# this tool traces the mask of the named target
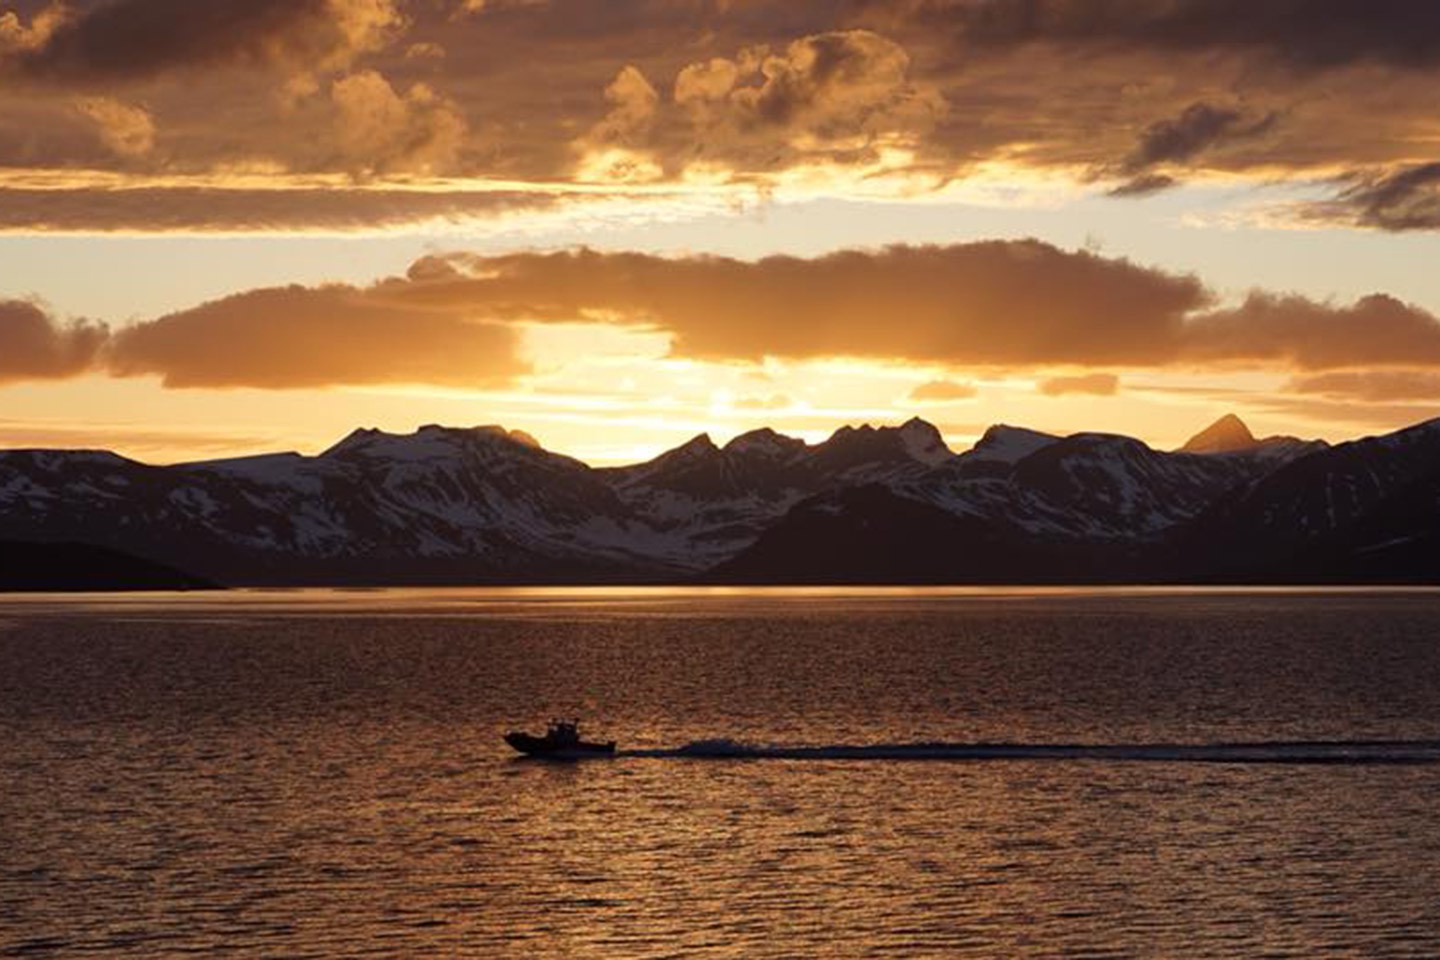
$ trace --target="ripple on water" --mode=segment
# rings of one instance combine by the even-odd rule
[[[1395,597],[1095,597],[798,603],[736,598],[644,606],[589,604],[583,617],[559,616],[542,599],[429,617],[423,605],[376,616],[384,595],[364,595],[365,614],[328,601],[323,610],[249,611],[111,618],[104,612],[18,614],[0,637],[0,840],[0,956],[136,955],[581,957],[585,956],[1430,957],[1440,955],[1440,831],[1432,809],[1440,768],[1429,763],[1440,735],[1440,613]],[[552,713],[582,713],[640,755],[563,765],[512,761],[498,733]],[[751,753],[683,758],[676,747],[720,738]]]

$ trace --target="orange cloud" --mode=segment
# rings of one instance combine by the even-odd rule
[[[941,403],[972,399],[978,395],[978,390],[973,383],[948,380],[933,380],[915,387],[908,396],[911,401]]]
[[[1056,397],[1071,394],[1084,394],[1102,396],[1108,396],[1116,394],[1119,388],[1119,378],[1113,374],[1095,373],[1085,375],[1053,377],[1041,381],[1038,386],[1039,391],[1046,396]]]
[[[1239,359],[1267,362],[1310,370],[1319,370],[1371,365],[1392,366],[1440,365],[1440,322],[1428,312],[1380,293],[1367,296],[1346,307],[1317,302],[1303,297],[1255,292],[1238,308],[1215,312],[1198,318],[1190,325],[1185,338],[1188,356],[1196,360],[1224,360]]]
[[[103,325],[81,321],[64,323],[54,320],[37,304],[21,300],[0,300],[0,382],[34,379],[54,379],[78,375],[90,368],[106,339],[107,331]]]
[[[143,108],[106,97],[85,97],[76,101],[76,109],[96,123],[102,142],[115,154],[122,157],[136,157],[145,155],[153,149],[156,130],[153,117]]]
[[[676,354],[700,358],[746,359],[833,356],[879,357],[997,365],[1064,362],[1158,364],[1176,358],[1185,315],[1209,299],[1200,281],[1081,253],[1067,253],[1037,241],[996,241],[940,247],[893,247],[878,251],[845,251],[811,259],[775,255],[752,263],[719,257],[667,258],[643,254],[588,251],[454,258],[450,266],[465,273],[453,280],[397,291],[397,295],[465,305],[543,320],[574,320],[603,315],[672,332]]]
[[[1340,398],[1350,398],[1368,403],[1384,403],[1414,401],[1440,401],[1440,373],[1420,370],[1383,370],[1379,371],[1341,371],[1291,379],[1287,388],[1295,393],[1321,395]]]
[[[335,285],[315,288],[292,287],[257,290],[231,296],[115,332],[105,355],[108,368],[115,376],[159,375],[166,387],[251,387],[278,389],[373,383],[420,383],[472,387],[496,386],[527,369],[516,357],[516,333],[506,326],[469,320],[463,316],[400,306],[376,295],[375,290]]]

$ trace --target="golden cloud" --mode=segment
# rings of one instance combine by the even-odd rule
[[[428,85],[416,83],[401,97],[381,74],[373,70],[363,70],[339,78],[331,85],[331,98],[336,110],[335,133],[339,151],[348,166],[365,174],[404,172],[430,175],[445,174],[456,168],[469,129],[456,104],[436,95]]]

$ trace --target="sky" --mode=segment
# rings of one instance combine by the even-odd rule
[[[763,425],[816,442],[840,426],[926,418],[960,451],[996,422],[1055,432],[1116,431],[1171,449],[1225,413],[1238,413],[1256,433],[1345,440],[1440,415],[1440,132],[1440,5],[1402,0],[212,0],[0,0],[0,447],[101,447],[156,464],[292,449],[316,454],[357,427],[502,424],[594,465],[644,460],[706,431],[718,442]]]

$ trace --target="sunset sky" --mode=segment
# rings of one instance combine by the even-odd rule
[[[817,441],[840,425],[930,419],[958,451],[997,421],[1062,433],[1102,429],[1172,448],[1225,412],[1239,413],[1256,432],[1342,439],[1440,416],[1440,4],[1402,0],[48,0],[0,0],[0,447],[102,447],[157,463],[287,449],[316,453],[359,425],[407,432],[422,424],[503,424],[593,464],[639,461],[707,430],[718,441],[762,425]]]

